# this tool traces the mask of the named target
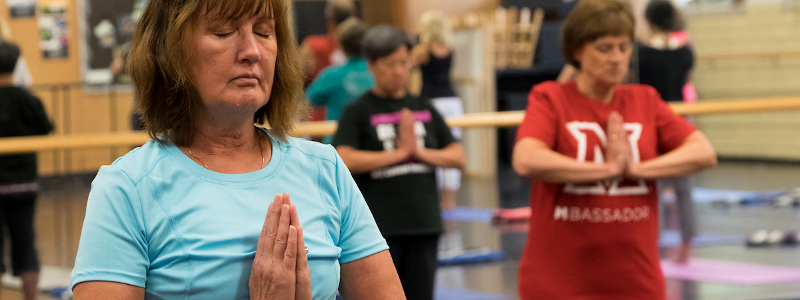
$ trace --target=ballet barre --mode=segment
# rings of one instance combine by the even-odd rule
[[[39,136],[23,137],[0,138],[0,154],[24,153],[47,150],[69,149],[124,146],[140,146],[147,142],[150,138],[147,133],[139,131],[122,131],[118,132]],[[698,115],[721,114],[800,108],[800,98],[769,98],[763,99],[707,101],[691,104],[679,103],[669,105],[679,115]],[[488,112],[467,114],[458,118],[446,118],[448,125],[452,127],[473,128],[494,128],[518,126],[522,122],[524,115],[524,111],[506,111],[504,112]],[[336,121],[311,122],[299,123],[290,135],[297,136],[323,136],[333,134],[337,126]]]

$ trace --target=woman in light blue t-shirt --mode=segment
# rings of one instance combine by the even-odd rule
[[[302,74],[291,22],[290,0],[150,0],[141,16],[126,66],[136,85],[137,107],[153,140],[100,169],[92,185],[72,279],[74,299],[333,299],[338,291],[348,299],[404,299],[402,288],[383,239],[363,198],[345,165],[331,146],[287,137],[295,119],[303,113]],[[253,124],[269,125],[266,130]]]

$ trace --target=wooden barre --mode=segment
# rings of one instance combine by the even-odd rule
[[[25,153],[46,150],[68,149],[102,147],[124,147],[144,145],[150,138],[145,132],[126,131],[125,132],[97,133],[24,137],[0,138],[0,154]],[[800,98],[771,98],[767,99],[721,101],[708,101],[691,104],[678,103],[669,105],[677,114],[684,115],[690,114],[701,115],[770,110],[780,110],[794,108],[800,108]],[[504,112],[491,112],[466,114],[459,118],[447,118],[446,120],[449,126],[467,128],[496,127],[512,127],[517,126],[521,123],[524,116],[524,111],[508,111]],[[321,122],[308,122],[298,124],[292,134],[294,136],[321,136],[333,134],[337,126],[336,121],[323,121]]]

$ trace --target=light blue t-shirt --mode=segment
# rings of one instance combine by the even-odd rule
[[[329,67],[323,70],[318,77],[307,89],[306,95],[312,105],[317,106],[327,106],[327,120],[338,120],[342,111],[346,105],[360,96],[370,88],[374,86],[374,79],[368,68],[366,60],[358,57],[354,57],[349,59],[346,64],[339,66],[335,66]]]
[[[291,201],[296,204],[308,252],[313,299],[334,299],[340,280],[340,264],[350,262],[388,249],[362,196],[345,165],[331,146],[292,138],[287,143],[278,141],[268,130],[272,141],[272,156],[265,169],[245,174],[223,174],[208,170],[194,162],[171,143],[163,145],[153,140],[118,159],[111,166],[102,166],[92,184],[72,279],[72,285],[87,281],[113,281],[146,288],[146,299],[249,299],[248,282],[258,238],[270,203],[276,194],[290,193]]]

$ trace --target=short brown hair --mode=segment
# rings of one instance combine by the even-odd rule
[[[164,135],[178,146],[186,146],[192,142],[195,120],[202,106],[190,68],[192,53],[189,38],[198,17],[237,18],[249,13],[267,11],[274,18],[278,49],[272,89],[269,101],[254,114],[254,123],[262,124],[268,123],[276,137],[284,141],[297,119],[306,111],[302,95],[303,76],[294,33],[290,0],[150,0],[142,15],[133,38],[131,51],[128,57],[127,68],[136,86],[136,106],[150,136],[160,142],[165,144]]]
[[[630,7],[627,3],[617,0],[581,0],[572,10],[564,21],[562,39],[562,52],[567,62],[579,69],[580,69],[580,62],[576,61],[574,56],[577,51],[587,43],[605,36],[629,36],[633,42],[634,34],[634,27],[635,23],[632,11]]]

